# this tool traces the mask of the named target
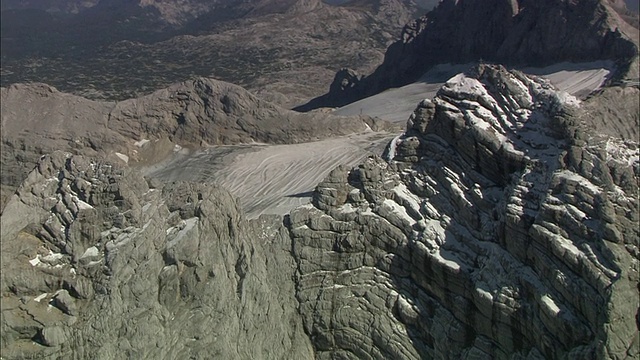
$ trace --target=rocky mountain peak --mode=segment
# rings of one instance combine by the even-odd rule
[[[565,1],[561,0],[528,1],[524,0],[458,1],[451,0],[442,2],[434,10],[406,25],[397,41],[388,48],[384,62],[371,74],[362,78],[359,85],[339,92],[334,92],[339,86],[332,86],[329,93],[297,109],[305,110],[321,106],[340,106],[361,98],[375,94],[392,87],[398,87],[417,80],[423,74],[434,65],[444,63],[491,62],[514,66],[544,66],[565,61],[575,62],[608,59],[616,61],[618,68],[617,78],[637,77],[637,67],[638,43],[638,30],[625,22],[609,5],[608,1],[596,0]]]
[[[371,358],[375,359],[470,358],[538,359],[635,357],[639,354],[636,298],[638,278],[638,180],[640,151],[637,142],[587,132],[591,112],[586,103],[554,90],[546,80],[492,65],[481,65],[446,82],[435,98],[419,103],[407,124],[407,130],[391,141],[383,157],[371,156],[354,168],[336,167],[314,190],[312,203],[294,209],[286,217],[266,216],[246,221],[235,199],[217,186],[184,182],[164,184],[141,176],[123,163],[59,152],[43,156],[9,201],[2,215],[2,340],[3,356],[103,358],[126,356],[140,358],[202,357],[216,354],[226,358]],[[142,100],[136,107],[162,125],[165,117],[152,109],[188,99],[204,114],[224,113],[225,102],[203,94],[232,94],[235,87],[206,79],[197,79]],[[136,106],[127,104],[115,112],[135,119]],[[227,106],[242,110],[241,100]]]
[[[609,138],[616,146],[576,134],[581,123],[580,106],[575,100],[557,93],[543,80],[494,66],[480,66],[475,71],[451,78],[434,99],[421,102],[410,119],[407,131],[389,144],[385,160],[373,157],[355,169],[336,168],[316,189],[313,205],[293,210],[289,221],[296,255],[301,259],[299,268],[301,309],[307,333],[312,334],[319,357],[356,352],[363,348],[375,358],[551,358],[611,358],[637,355],[637,304],[624,299],[637,296],[637,221],[638,144]],[[338,312],[324,315],[317,308],[342,309]]]

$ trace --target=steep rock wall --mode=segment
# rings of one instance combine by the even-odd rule
[[[1,345],[3,358],[146,359],[207,358],[216,357],[234,359],[300,359],[313,357],[311,344],[302,330],[294,295],[294,261],[290,254],[290,240],[280,218],[267,216],[248,223],[242,218],[235,200],[225,191],[214,186],[180,183],[163,186],[147,181],[136,172],[111,164],[57,152],[43,158],[9,203],[1,218],[2,242],[2,340]]]
[[[310,335],[320,359],[447,358],[549,359],[556,358],[632,358],[638,355],[638,171],[638,144],[592,135],[581,121],[578,101],[565,94],[558,94],[544,81],[498,67],[480,66],[475,74],[459,75],[448,81],[433,101],[425,100],[412,115],[406,132],[391,142],[385,155],[390,163],[375,157],[353,170],[338,168],[316,188],[313,204],[293,211],[288,219],[298,265],[298,297],[306,331]]]

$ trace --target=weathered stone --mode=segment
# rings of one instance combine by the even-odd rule
[[[67,341],[67,337],[63,328],[61,327],[56,326],[52,327],[47,327],[41,330],[41,339],[43,344],[47,346],[54,347],[59,346],[63,344]]]
[[[365,358],[562,358],[596,353],[607,359],[638,353],[633,316],[619,316],[625,307],[631,315],[637,311],[637,303],[629,308],[607,290],[615,286],[629,297],[638,296],[628,288],[632,283],[622,277],[632,269],[625,263],[637,261],[622,244],[638,238],[638,229],[626,233],[625,218],[636,218],[637,211],[626,207],[627,202],[637,204],[637,185],[627,181],[633,192],[607,190],[624,173],[623,166],[604,167],[601,161],[615,151],[628,168],[637,152],[634,143],[604,150],[613,139],[583,136],[579,147],[567,136],[588,114],[572,109],[546,83],[497,66],[480,66],[470,75],[459,75],[447,82],[435,100],[419,104],[405,131],[388,149],[389,164],[373,157],[351,171],[343,185],[332,175],[316,191],[322,193],[322,201],[293,211],[290,218],[321,225],[297,231],[291,223],[294,253],[300,262],[298,296],[307,334],[321,334],[322,342],[315,343],[318,358],[338,357],[353,352],[349,344],[356,342],[371,350]],[[571,163],[590,161],[599,171],[585,174]],[[345,251],[335,239],[347,236],[353,252]],[[348,185],[346,198],[323,188],[342,189]],[[558,114],[572,113],[570,121],[558,121]],[[565,161],[567,148],[571,149],[570,161]],[[337,322],[336,317],[354,320]],[[363,309],[377,315],[372,318]]]
[[[77,315],[77,307],[75,301],[75,299],[71,296],[67,290],[60,290],[57,294],[53,299],[53,305],[57,307],[62,311],[67,314],[73,316]]]
[[[30,214],[38,215],[42,201],[32,198],[26,206],[18,196],[11,200],[2,216],[2,303],[25,298],[26,305],[2,308],[2,354],[18,354],[23,343],[36,339],[48,347],[33,347],[31,357],[42,358],[68,357],[109,359],[119,357],[153,358],[206,357],[216,354],[225,358],[311,358],[313,348],[304,333],[296,305],[294,275],[296,264],[291,254],[291,241],[280,217],[266,217],[246,222],[240,214],[236,200],[225,191],[212,185],[177,183],[162,189],[150,189],[146,180],[133,170],[122,168],[115,164],[55,153],[42,159],[40,167],[46,174],[37,169],[20,191],[26,194],[31,187],[41,188],[52,175],[61,173],[73,183],[84,183],[82,193],[75,187],[48,187],[39,196],[69,199],[58,202],[60,208],[52,213],[45,209],[37,222]],[[55,224],[56,236],[36,238],[20,229],[36,234],[46,223]],[[69,224],[58,220],[73,205],[85,207],[68,218]],[[72,227],[79,222],[95,231],[62,231],[56,227]],[[83,211],[93,211],[94,217],[84,217]],[[21,253],[31,248],[35,249],[26,256]],[[82,204],[73,197],[88,199]]]

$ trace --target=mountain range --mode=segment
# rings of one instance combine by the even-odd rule
[[[241,85],[287,107],[292,107],[320,94],[329,84],[338,63],[369,72],[382,59],[385,47],[395,39],[405,23],[420,14],[420,9],[414,0],[351,1],[338,6],[328,5],[318,0],[190,1],[177,3],[172,1],[109,1],[105,0],[74,14],[49,11],[49,3],[42,3],[40,9],[6,9],[2,11],[2,85],[28,81],[46,82],[62,90],[98,100],[120,100],[149,93],[174,83],[201,76],[212,77]],[[80,6],[72,2],[69,7]]]
[[[350,1],[334,5],[310,1],[184,2],[72,2],[54,11],[72,19],[106,7],[125,17],[145,38],[160,20],[169,32],[190,26],[204,33],[175,36],[156,42],[106,41],[75,62],[81,64],[119,46],[113,68],[133,82],[129,66],[146,51],[181,48],[193,55],[224,38],[245,48],[291,41],[278,54],[309,69],[315,55],[343,69],[325,79],[330,92],[309,102],[301,113],[268,101],[309,86],[318,70],[302,78],[295,65],[279,73],[280,87],[264,87],[243,72],[236,75],[260,91],[253,93],[240,86],[207,77],[196,77],[125,99],[90,99],[77,95],[96,84],[95,79],[69,76],[59,64],[35,73],[77,82],[74,95],[43,83],[18,83],[25,73],[6,78],[4,57],[1,91],[0,340],[1,358],[152,359],[636,359],[640,354],[640,196],[640,85],[638,81],[638,31],[620,0],[443,0],[434,10],[406,24],[381,57],[364,70],[351,69],[335,54],[369,46],[370,34],[383,34],[376,24],[400,21],[394,7],[416,2]],[[423,94],[402,126],[366,114],[343,116],[344,109],[332,109],[357,99],[392,103],[411,90]],[[213,12],[198,13],[198,4],[249,10],[244,19],[198,22]],[[352,36],[357,45],[324,53],[323,44],[343,44]],[[228,50],[236,70],[243,65],[238,47]],[[155,84],[152,71],[140,69],[141,84]],[[555,71],[538,75],[535,66],[548,66]],[[562,82],[594,82],[558,88]],[[23,59],[50,59],[32,53]],[[16,54],[10,69],[19,69]]]

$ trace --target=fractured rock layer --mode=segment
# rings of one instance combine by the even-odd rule
[[[637,300],[638,272],[638,143],[587,136],[580,119],[581,111],[575,98],[554,92],[546,82],[496,67],[481,66],[474,75],[459,75],[447,82],[433,101],[425,100],[412,115],[406,132],[390,143],[386,155],[391,163],[373,157],[354,170],[338,168],[316,188],[313,205],[295,209],[288,218],[298,265],[298,297],[305,327],[321,359],[340,358],[622,358],[638,356]]]
[[[176,183],[162,187],[129,170],[110,164],[57,152],[43,158],[9,203],[2,217],[2,358],[84,358],[88,359],[143,358],[163,359],[216,357],[234,359],[311,358],[313,348],[304,333],[296,309],[293,278],[294,262],[290,254],[290,241],[279,217],[265,217],[249,222],[242,218],[235,200],[226,191],[211,185]]]

